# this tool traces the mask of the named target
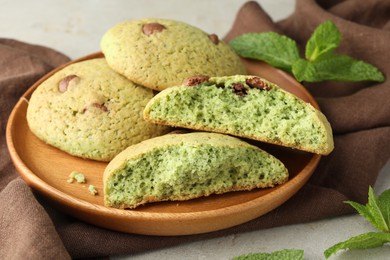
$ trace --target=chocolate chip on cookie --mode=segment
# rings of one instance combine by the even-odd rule
[[[158,23],[146,23],[148,24],[144,24],[142,28],[144,34],[148,36],[153,34],[157,32],[161,32],[167,28],[163,25]]]
[[[217,35],[215,34],[211,34],[208,36],[212,43],[215,43],[213,44],[218,45],[219,41],[219,39]]]
[[[205,75],[198,75],[194,76],[187,78],[183,81],[183,85],[188,86],[194,86],[208,81],[210,77]]]
[[[93,103],[92,106],[100,109],[105,112],[108,112],[109,111],[107,107],[103,104],[97,103]]]
[[[64,78],[59,82],[58,86],[58,90],[62,93],[66,91],[67,91],[69,85],[72,80],[79,80],[79,77],[77,75],[71,74],[73,75],[69,75]]]
[[[247,94],[247,90],[243,84],[239,83],[234,83],[232,84],[233,90],[233,92],[238,95],[241,96],[243,96]]]
[[[260,89],[261,90],[265,90],[267,91],[271,89],[271,85],[261,79],[262,78],[257,77],[254,77],[246,79],[246,84],[251,87],[254,88]]]

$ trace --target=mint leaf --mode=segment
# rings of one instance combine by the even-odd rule
[[[304,258],[304,251],[302,250],[290,249],[286,249],[278,251],[277,251],[270,253],[253,253],[245,255],[234,257],[233,260],[284,260],[290,260],[288,259],[295,260],[303,260]]]
[[[388,227],[387,232],[390,232],[390,193],[390,189],[389,189],[385,191],[378,197],[378,205],[382,214],[384,220],[387,226]]]
[[[315,66],[311,63],[303,59],[299,59],[293,64],[292,69],[292,73],[296,79],[300,82],[304,81],[311,82],[315,82],[317,79],[317,72]],[[317,80],[320,81],[322,80]]]
[[[350,205],[357,210],[358,213],[362,216],[370,223],[374,226],[376,225],[375,223],[376,221],[374,217],[372,216],[371,212],[368,207],[365,206],[356,202],[350,201],[346,201],[344,202]]]
[[[282,35],[272,32],[258,33],[248,33],[237,37],[230,42],[230,45],[237,54],[243,57],[252,59],[261,60],[273,66],[284,70],[292,74],[299,81],[316,82],[328,80],[345,81],[372,81],[383,82],[386,78],[376,67],[372,65],[345,55],[339,55],[333,52],[340,44],[341,38],[341,34],[337,27],[330,21],[326,21],[317,27],[308,41],[306,45],[305,54],[306,59],[301,59],[296,42],[292,39]]]
[[[310,61],[314,61],[327,53],[331,52],[339,46],[341,39],[341,34],[337,27],[330,21],[326,21],[318,26],[313,33],[309,39],[306,45],[305,54],[306,59]]]
[[[297,45],[295,41],[285,36],[280,35],[274,32],[266,32],[264,33],[250,33],[244,34],[235,38],[229,43],[233,50],[241,56],[247,58],[261,60],[272,65],[272,66],[291,72],[292,64],[300,57]]]
[[[390,242],[390,233],[378,232],[371,232],[363,234],[351,238],[343,242],[341,242],[325,250],[324,253],[325,257],[328,258],[333,254],[340,250],[345,249],[363,249],[379,247],[386,243]]]
[[[299,59],[293,64],[292,71],[293,74],[298,81],[315,82],[328,80],[345,81],[363,81],[367,80],[383,82],[384,80],[384,75],[375,67],[369,64],[359,60],[357,60],[345,55],[328,55],[314,62],[310,62],[303,59]]]
[[[344,202],[355,208],[358,212],[361,215],[369,221],[373,226],[382,231],[383,232],[371,232],[360,235],[339,243],[331,247],[324,251],[324,254],[326,258],[330,257],[333,254],[342,249],[352,249],[357,248],[361,249],[379,247],[386,243],[390,243],[390,224],[389,226],[390,218],[390,189],[384,191],[377,199],[372,188],[370,185],[368,193],[368,202],[365,206],[356,202],[350,201]]]
[[[369,221],[374,227],[383,232],[390,232],[389,226],[390,212],[389,207],[390,209],[390,189],[381,194],[380,199],[376,197],[372,188],[373,187],[369,187],[368,198],[368,202],[365,206],[356,202],[348,201],[344,202],[355,208],[358,212],[361,215]]]
[[[373,216],[375,222],[374,226],[379,230],[384,232],[388,232],[389,231],[389,227],[387,225],[386,221],[378,204],[378,201],[371,186],[369,188],[368,203],[366,206],[370,211],[372,216]]]

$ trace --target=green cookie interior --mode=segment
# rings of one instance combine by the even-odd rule
[[[120,208],[132,208],[148,202],[171,200],[184,200],[233,191],[269,187],[285,182],[288,177],[287,169],[279,160],[255,146],[246,143],[235,138],[226,135],[209,133],[192,133],[188,134],[172,134],[151,139],[129,148],[112,161],[107,168],[105,174],[105,205]]]
[[[193,86],[178,86],[162,91],[149,102],[144,111],[144,119],[155,123],[230,134],[285,146],[320,154],[328,154],[333,148],[333,140],[330,125],[324,115],[312,106],[268,81],[262,79],[264,85],[268,87],[267,90],[249,86],[246,81],[252,76],[235,76],[231,77],[219,77],[211,78],[207,81]],[[245,88],[244,92],[235,90],[233,86],[238,83]]]

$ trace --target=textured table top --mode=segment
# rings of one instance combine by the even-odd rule
[[[63,53],[74,59],[100,50],[99,45],[101,37],[107,29],[124,20],[151,17],[176,19],[192,24],[210,33],[216,33],[221,36],[225,35],[231,26],[238,10],[245,0],[176,0],[142,0],[123,0],[109,1],[87,0],[80,1],[72,0],[40,0],[36,1],[18,0],[0,0],[0,37],[9,38],[50,47]],[[303,249],[305,253],[305,259],[324,259],[323,252],[328,247],[355,235],[375,230],[361,216],[353,215],[309,223],[256,231],[185,244],[183,245],[145,253],[134,256],[116,256],[111,259],[230,259],[234,256],[256,252],[270,252],[287,248],[294,249]],[[295,0],[260,0],[258,1],[275,21],[286,17],[294,11]],[[367,250],[356,250],[338,254],[331,259],[390,259],[390,247],[386,246],[382,248]],[[382,170],[374,189],[377,194],[390,187],[390,161]]]

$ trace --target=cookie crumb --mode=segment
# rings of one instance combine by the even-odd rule
[[[97,195],[98,192],[95,186],[93,185],[89,185],[88,190],[90,194],[94,196]]]
[[[81,172],[76,171],[72,171],[67,180],[68,183],[73,183],[75,181],[79,183],[85,183],[86,181],[85,175]]]

